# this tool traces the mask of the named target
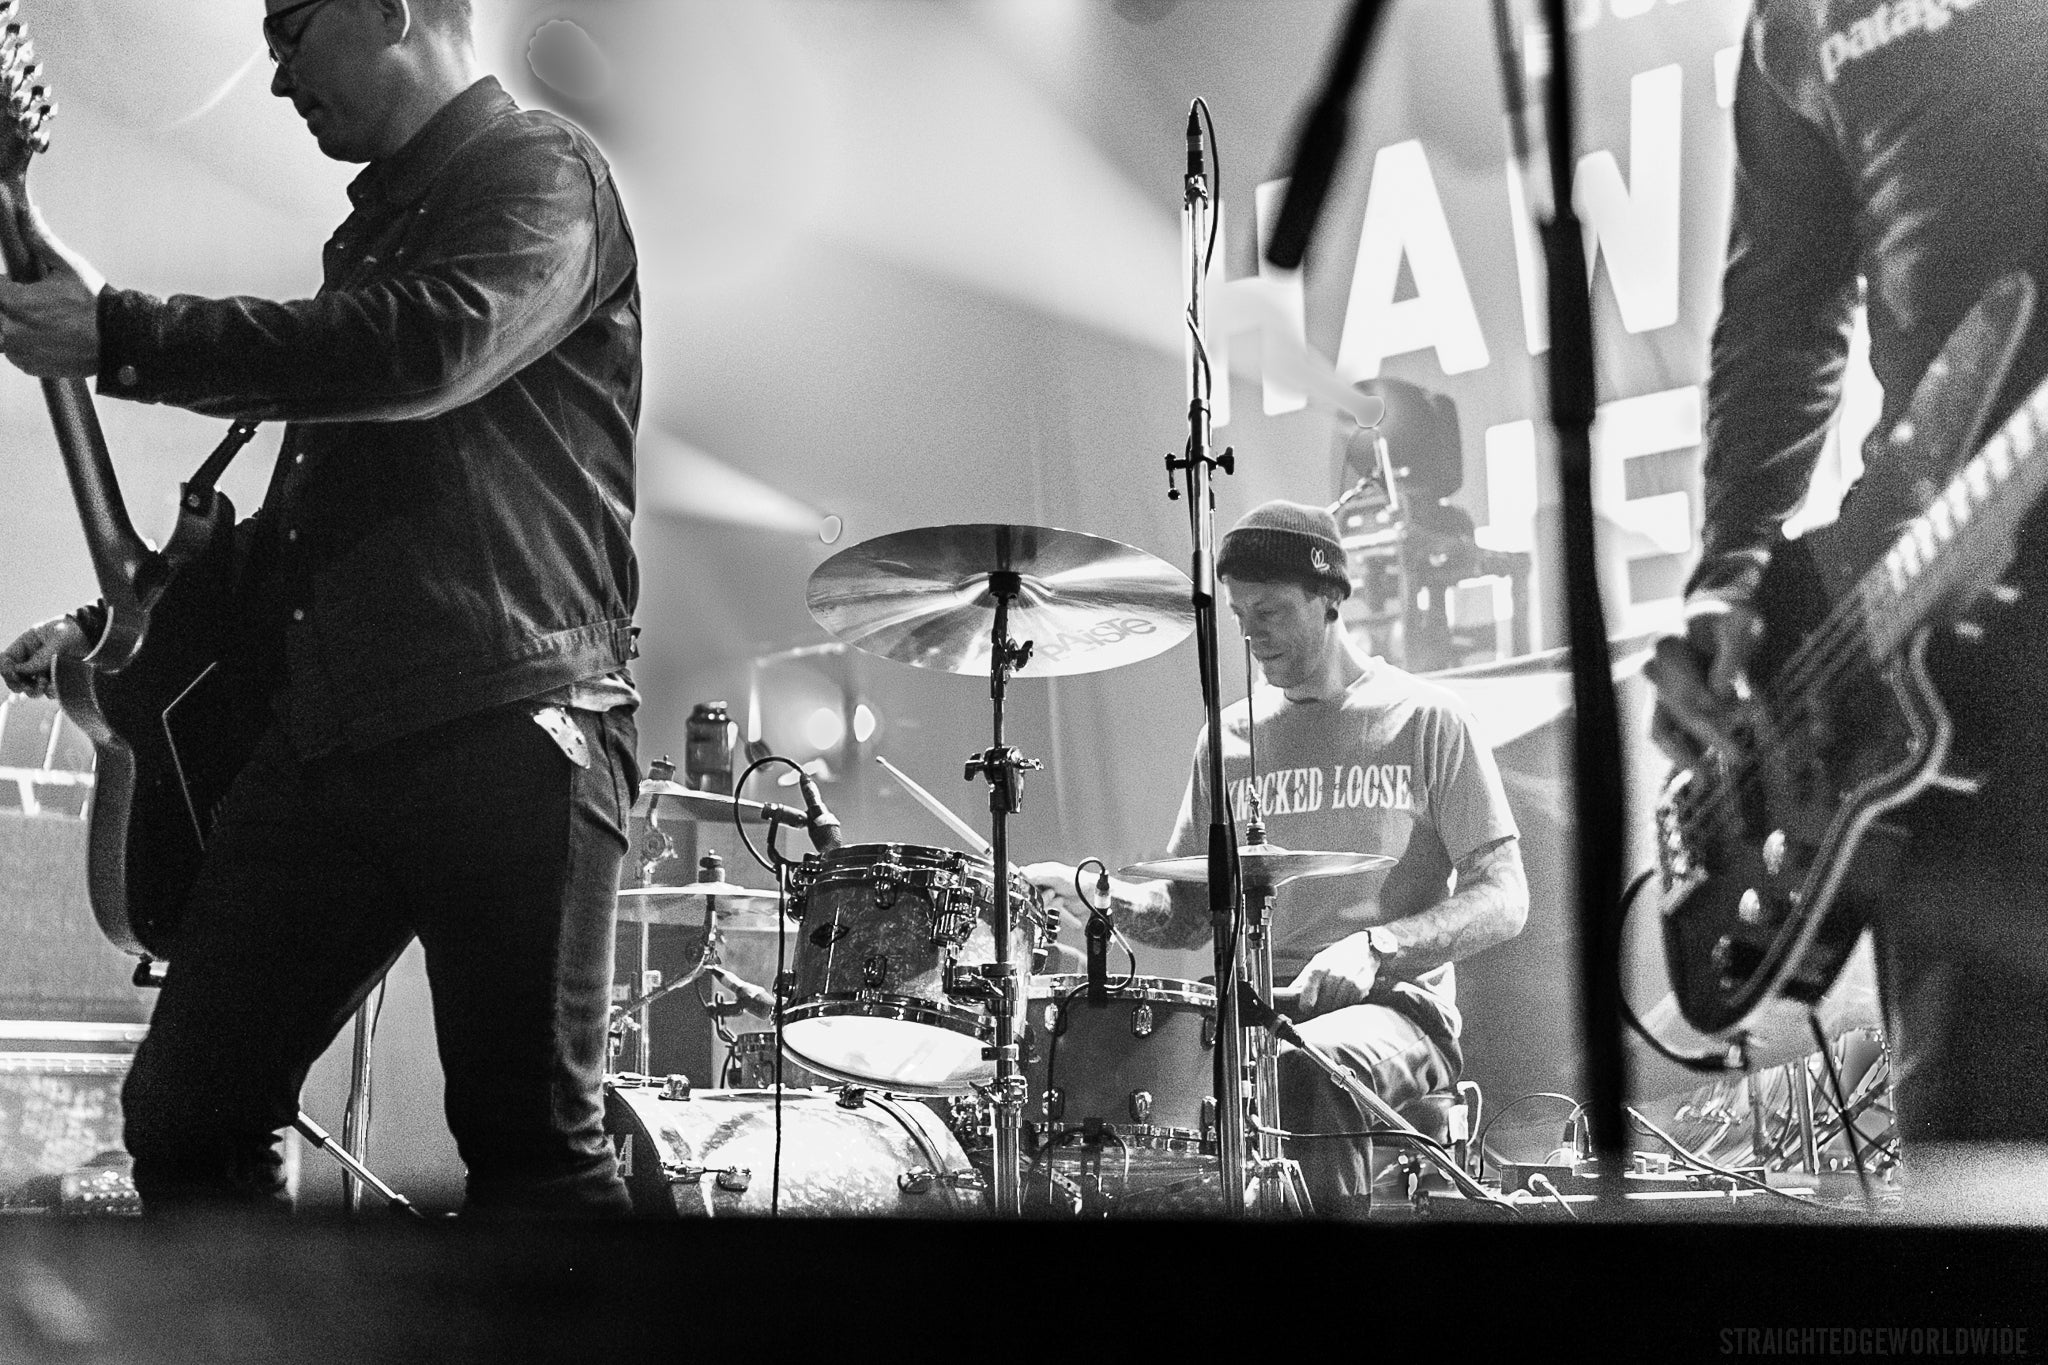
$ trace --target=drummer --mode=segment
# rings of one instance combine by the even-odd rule
[[[1253,509],[1224,536],[1217,563],[1229,606],[1260,664],[1265,684],[1222,713],[1225,775],[1240,833],[1250,814],[1248,726],[1255,732],[1259,802],[1272,842],[1285,848],[1384,853],[1399,861],[1376,872],[1295,881],[1279,890],[1274,910],[1275,981],[1293,981],[1282,999],[1307,1041],[1346,1064],[1396,1108],[1454,1084],[1462,1068],[1453,963],[1517,935],[1527,918],[1528,892],[1513,821],[1495,763],[1452,694],[1369,654],[1341,625],[1338,606],[1351,592],[1335,518],[1320,508],[1276,500]],[[1112,919],[1131,939],[1161,947],[1192,948],[1212,942],[1205,887],[1117,881],[1111,888]],[[1287,1130],[1304,1133],[1355,1132],[1371,1124],[1346,1095],[1290,1048],[1280,1058],[1281,1116]],[[1339,1213],[1368,1187],[1362,1143],[1319,1139],[1290,1144],[1318,1213]],[[1205,851],[1209,816],[1205,750],[1200,742],[1172,838],[1171,853],[1188,857]],[[1048,861],[1024,871],[1077,919],[1087,912],[1073,897],[1073,867]]]

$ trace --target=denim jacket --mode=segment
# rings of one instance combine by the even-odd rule
[[[634,652],[633,447],[642,384],[636,249],[607,163],[587,135],[551,113],[523,110],[489,77],[449,102],[396,154],[367,166],[348,188],[354,210],[325,247],[323,288],[308,300],[158,298],[109,288],[101,295],[100,393],[222,416],[288,422],[263,507],[237,530],[244,559],[237,609],[243,633],[232,659],[267,691],[301,754],[371,746],[448,720],[620,670]]]

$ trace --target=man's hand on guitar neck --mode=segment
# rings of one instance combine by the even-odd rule
[[[42,266],[42,277],[26,284],[0,278],[0,352],[20,369],[36,378],[90,378],[98,372],[100,355],[98,297],[107,282],[90,263],[54,238],[33,206],[25,206],[18,219],[21,235]]]
[[[1746,670],[1763,626],[1755,609],[1739,599],[1701,596],[1687,606],[1687,635],[1660,639],[1645,672],[1659,693],[1652,720],[1652,738],[1677,765],[1691,767],[1711,749],[1731,754],[1738,748],[1735,733],[1743,714],[1754,703]]]
[[[59,616],[30,628],[0,652],[0,681],[10,691],[33,696],[51,695],[54,663],[59,656],[81,657],[91,651],[92,643],[72,616]]]

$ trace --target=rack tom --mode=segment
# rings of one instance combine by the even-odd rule
[[[909,844],[858,844],[807,859],[793,874],[790,913],[800,915],[793,988],[784,1018],[784,1050],[813,1071],[839,1080],[909,1094],[961,1094],[993,1080],[993,1064],[981,1055],[995,1039],[991,1005],[975,992],[982,966],[995,962],[994,880],[989,859],[979,855]],[[1013,873],[1009,883],[1010,957],[1022,978],[1040,965],[1051,938],[1047,917],[1021,875]]]

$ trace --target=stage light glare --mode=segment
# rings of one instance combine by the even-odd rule
[[[840,744],[845,735],[845,723],[837,710],[821,706],[811,711],[804,722],[804,737],[811,747],[821,752],[832,750]]]
[[[853,732],[856,742],[865,743],[872,738],[878,727],[878,716],[866,703],[858,703],[855,709],[853,720]]]

